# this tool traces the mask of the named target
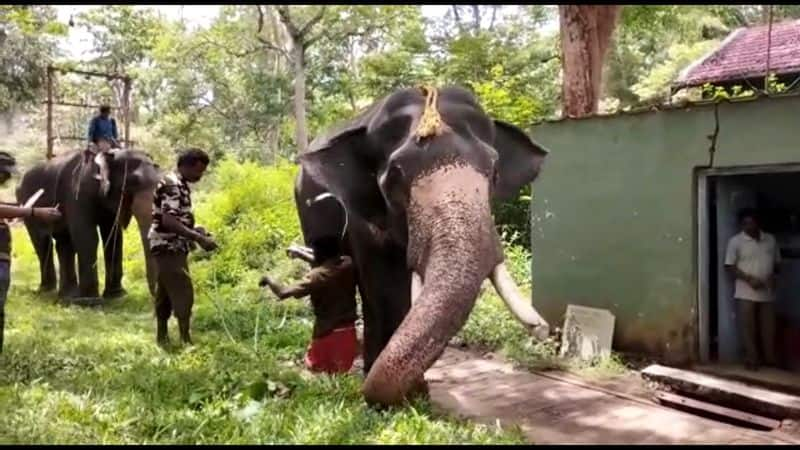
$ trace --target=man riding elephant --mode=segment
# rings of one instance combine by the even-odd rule
[[[102,194],[97,177],[97,166],[86,160],[82,151],[70,152],[34,166],[24,174],[17,190],[17,201],[24,202],[41,189],[42,193],[34,206],[59,206],[64,218],[50,225],[26,219],[25,224],[40,263],[41,291],[55,290],[57,282],[59,296],[66,298],[97,298],[99,294],[96,262],[98,246],[102,241],[106,276],[103,297],[110,298],[123,295],[122,279],[123,243],[122,229],[126,228],[133,214],[136,218],[145,244],[147,231],[151,222],[152,195],[159,178],[158,168],[144,152],[132,150],[119,150],[107,156],[110,184],[107,196]],[[149,285],[152,291],[153,272],[148,245],[144,246]],[[57,280],[54,263],[53,240],[59,263],[59,275]],[[74,260],[77,255],[77,273]],[[102,240],[98,239],[98,227]]]

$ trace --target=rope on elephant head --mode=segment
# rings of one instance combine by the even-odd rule
[[[446,126],[438,110],[437,104],[438,102],[438,88],[428,85],[419,86],[425,96],[425,107],[416,130],[417,143],[422,139],[427,137],[440,135],[444,130]]]

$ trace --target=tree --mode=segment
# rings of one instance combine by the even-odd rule
[[[154,47],[159,36],[163,35],[166,30],[166,23],[151,9],[136,9],[130,5],[112,5],[93,9],[77,15],[77,23],[91,34],[93,41],[93,51],[96,55],[89,63],[100,70],[115,73],[130,73],[144,62]],[[125,96],[124,81],[119,79],[111,81],[115,103],[122,109]]]
[[[284,5],[271,7],[259,4],[257,35],[265,50],[283,55],[290,63],[294,85],[293,109],[295,118],[295,143],[299,153],[303,153],[307,149],[309,132],[306,114],[308,56],[312,49],[324,44],[341,45],[354,37],[366,38],[381,30],[385,30],[395,23],[400,10],[393,6],[363,6],[359,5],[343,6],[321,6],[291,7]],[[373,42],[364,49],[368,52],[375,50],[377,43]],[[276,22],[281,24],[282,32],[273,27]],[[264,32],[270,32],[271,36],[264,36]]]
[[[601,94],[603,63],[622,9],[620,5],[599,6],[595,5],[559,5],[563,76],[562,80],[563,114],[568,117],[580,117],[596,113]]]
[[[267,49],[280,52],[289,60],[293,70],[294,86],[293,108],[295,119],[295,139],[299,154],[305,152],[308,144],[308,134],[305,103],[306,91],[306,52],[323,34],[314,27],[324,18],[327,5],[305,7],[303,12],[312,11],[309,18],[304,19],[291,15],[289,5],[265,6],[267,12],[274,10],[289,38],[289,48],[262,36],[265,18],[265,12],[260,5],[256,5],[259,14],[257,35]]]
[[[57,56],[57,47],[53,38],[66,33],[66,26],[57,22],[54,9],[46,5],[0,5],[0,111],[4,112],[19,106],[24,106],[34,102],[44,86],[47,65]]]

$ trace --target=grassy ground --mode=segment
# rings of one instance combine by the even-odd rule
[[[392,411],[377,412],[366,407],[360,393],[361,375],[313,376],[303,370],[300,362],[310,335],[312,315],[306,302],[293,299],[277,304],[255,287],[259,275],[266,269],[279,278],[288,280],[302,271],[300,263],[287,261],[283,254],[286,244],[297,238],[296,218],[291,201],[291,170],[227,164],[198,193],[198,220],[216,235],[223,249],[214,255],[195,254],[191,263],[197,294],[192,327],[196,346],[162,350],[154,344],[154,324],[135,225],[126,233],[125,285],[130,295],[95,309],[59,305],[54,297],[40,297],[34,292],[39,282],[37,262],[24,229],[14,228],[13,283],[7,306],[6,345],[0,360],[0,443],[522,443],[519,430],[505,430],[435,416],[425,400]],[[178,340],[174,320],[170,331],[173,342]]]
[[[38,297],[32,290],[38,282],[35,261],[24,235],[15,232],[14,282],[7,310],[6,352],[0,357],[0,405],[0,443],[407,443],[508,443],[521,442],[519,433],[435,417],[425,401],[396,411],[376,412],[365,407],[359,391],[360,376],[310,376],[298,366],[311,328],[308,308],[297,300],[280,304],[264,302],[259,293],[229,297],[211,291],[201,292],[196,307],[194,329],[197,346],[163,351],[154,344],[154,320],[143,283],[127,283],[131,295],[99,309],[61,306],[51,297]],[[178,330],[171,330],[175,342]]]
[[[130,295],[97,309],[58,305],[54,297],[37,296],[38,264],[23,228],[14,228],[13,286],[7,307],[6,346],[0,358],[0,443],[517,443],[523,440],[518,430],[504,430],[435,416],[425,400],[394,411],[376,412],[366,407],[360,394],[361,375],[313,376],[302,370],[301,360],[310,335],[312,318],[307,302],[295,300],[277,303],[256,287],[259,276],[266,271],[277,278],[288,281],[302,273],[304,264],[286,259],[285,246],[300,239],[292,195],[293,167],[269,168],[226,162],[216,168],[213,177],[194,190],[198,221],[215,235],[222,249],[212,255],[193,253],[191,268],[197,293],[192,328],[196,346],[188,348],[176,346],[165,352],[154,344],[155,325],[144,277],[140,243],[134,225],[127,230],[125,244],[125,285]],[[590,366],[573,364],[557,359],[554,342],[532,343],[488,285],[460,336],[468,345],[501,352],[521,365],[533,368],[587,368],[601,374],[616,374],[623,367],[614,359]],[[522,248],[508,248],[507,255],[512,274],[529,290],[530,254]],[[170,332],[174,343],[178,337],[173,320]]]

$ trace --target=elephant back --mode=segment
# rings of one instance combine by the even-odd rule
[[[44,191],[42,195],[33,206],[53,206],[57,204],[63,204],[70,194],[74,195],[83,171],[82,162],[82,151],[78,150],[57,156],[50,160],[42,162],[33,166],[24,173],[16,192],[18,202],[22,203],[26,201],[40,189]]]

